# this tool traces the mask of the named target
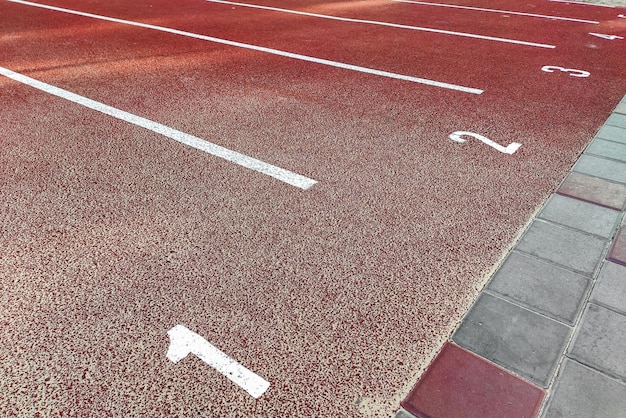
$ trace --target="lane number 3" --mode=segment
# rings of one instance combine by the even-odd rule
[[[574,69],[569,69],[561,67],[555,66],[544,66],[540,69],[545,72],[552,73],[556,71],[564,72],[569,73],[570,76],[583,78],[585,77],[589,77],[590,73],[586,71]]]
[[[462,136],[467,136],[476,139],[493,148],[503,153],[511,155],[517,151],[521,146],[522,144],[514,142],[505,147],[495,142],[484,136],[472,132],[464,131],[456,131],[449,135],[449,138],[455,142],[462,143],[467,142]]]

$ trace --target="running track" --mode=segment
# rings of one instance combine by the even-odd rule
[[[245,5],[202,0],[113,2],[52,0],[40,3],[0,0],[0,366],[0,411],[7,416],[192,416],[390,416],[468,309],[483,284],[536,210],[555,189],[626,90],[626,28],[625,9],[535,0],[531,2],[473,0],[462,6],[508,11],[500,12],[386,0],[339,2],[260,0]],[[252,373],[239,385],[219,374],[215,352],[209,355],[209,343]],[[186,352],[176,325],[189,329],[187,351],[203,351],[174,362],[175,350]],[[505,153],[475,138],[494,140]]]

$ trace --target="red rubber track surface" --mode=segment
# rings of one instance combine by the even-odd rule
[[[626,90],[626,40],[597,38],[588,32],[626,36],[625,10],[547,2],[473,1],[467,5],[596,20],[596,25],[384,1],[326,2],[254,1],[268,6],[553,44],[555,50],[286,14],[201,1],[51,1],[47,4],[485,90],[476,95],[371,75],[0,0],[0,66],[174,128],[319,181],[310,190],[302,190],[1,76],[0,83],[0,410],[4,415],[137,416],[390,416],[444,342],[528,220],[557,186]],[[169,328],[182,323],[272,384],[263,396],[256,400],[193,355],[174,365],[166,358]],[[453,131],[472,131],[503,145],[523,143],[516,153],[508,156],[472,139],[461,145],[447,138]],[[589,71],[587,79],[540,71],[546,65]]]

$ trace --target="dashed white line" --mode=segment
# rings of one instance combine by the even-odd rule
[[[6,77],[50,94],[64,99],[146,129],[202,151],[252,170],[262,173],[299,188],[306,190],[315,185],[316,181],[284,169],[244,155],[175,129],[153,121],[124,111],[105,104],[23,75],[0,66],[0,74]]]
[[[395,28],[434,33],[463,37],[514,44],[528,46],[552,49],[556,47],[553,45],[496,37],[453,31],[443,30],[431,28],[406,25],[377,21],[348,18],[294,10],[244,3],[235,2],[223,0],[204,0],[211,3],[218,3],[243,7],[259,9],[299,15],[339,21],[383,26]]]
[[[425,2],[410,0],[391,0],[391,1],[421,5],[451,8],[487,12],[491,12],[512,15],[516,15],[530,17],[543,18],[553,20],[567,21],[581,23],[594,24],[598,24],[601,22],[588,20],[555,16],[520,12],[495,9],[482,8],[438,3]]]
[[[422,78],[399,74],[335,61],[303,55],[275,49],[218,38],[149,24],[125,20],[68,9],[20,0],[8,0],[6,1],[36,7],[107,21],[160,31],[221,44],[270,54],[342,69],[411,82],[426,85],[473,94],[482,94],[484,90]]]

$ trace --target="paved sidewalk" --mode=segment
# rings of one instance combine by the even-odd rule
[[[626,0],[575,0],[577,1],[585,3],[597,4],[599,5],[620,6],[626,6]]]
[[[481,417],[602,417],[613,418],[626,417],[626,206],[626,95],[607,120],[556,192],[552,195],[480,295],[458,328],[403,402],[397,418],[423,417],[434,418]]]

